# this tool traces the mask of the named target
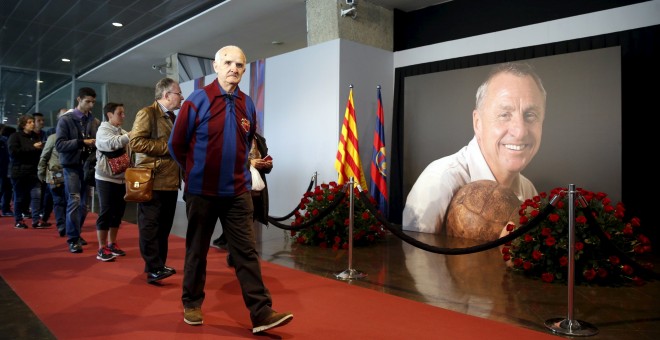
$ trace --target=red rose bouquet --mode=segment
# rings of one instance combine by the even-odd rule
[[[535,228],[528,233],[514,240],[502,248],[503,259],[515,269],[529,276],[540,278],[543,282],[566,282],[568,270],[569,225],[568,220],[568,197],[566,188],[555,188],[549,195],[544,192],[522,203],[519,211],[521,227],[527,224],[547,205],[549,200],[557,194],[562,195],[553,212]],[[576,284],[583,283],[590,283],[608,285],[617,285],[629,283],[643,284],[644,280],[640,278],[629,264],[623,263],[622,259],[605,251],[600,239],[589,230],[585,210],[575,208],[575,233],[574,276]],[[632,259],[637,255],[651,252],[650,239],[641,233],[640,221],[636,216],[624,222],[625,209],[622,203],[613,204],[605,193],[595,193],[578,188],[576,192],[584,198],[592,212],[593,216],[609,241],[619,250]],[[517,228],[511,224],[506,229],[511,231]]]
[[[350,201],[348,193],[344,200],[331,212],[312,226],[295,231],[291,230],[291,235],[298,244],[315,245],[325,248],[330,247],[334,249],[348,249],[348,240]],[[335,181],[328,184],[323,183],[310,192],[305,193],[295,214],[295,220],[291,226],[298,226],[308,221],[329,207],[343,189]],[[382,225],[358,198],[359,191],[355,188],[354,190],[353,245],[358,246],[368,245],[383,238],[385,231]],[[377,204],[371,198],[373,205]]]

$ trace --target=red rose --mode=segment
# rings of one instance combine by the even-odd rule
[[[627,265],[623,265],[622,270],[623,273],[627,275],[631,275],[634,271],[632,267],[626,264]]]
[[[550,236],[546,238],[545,243],[546,245],[550,247],[556,244],[556,239],[554,237]]]
[[[555,223],[559,221],[560,217],[558,214],[553,213],[548,216],[548,220],[553,223]]]
[[[577,216],[575,220],[576,222],[576,223],[580,224],[584,224],[588,221],[587,220],[585,216],[578,216],[578,218]]]
[[[551,229],[546,227],[544,227],[543,229],[542,227],[541,234],[542,236],[547,237],[551,235]]]
[[[566,267],[568,263],[568,258],[566,256],[562,256],[559,261],[561,267]]]
[[[608,275],[608,271],[603,268],[599,268],[597,274],[601,279],[605,279]]]
[[[503,256],[503,260],[505,261],[509,261],[511,257],[509,254],[504,254]]]
[[[533,266],[533,264],[529,261],[524,261],[523,266],[524,270],[530,270]]]
[[[578,251],[582,250],[584,248],[584,244],[581,242],[575,242],[575,250]]]
[[[503,255],[504,254],[510,254],[510,248],[506,247],[503,247],[501,251]]]
[[[531,235],[527,234],[525,234],[524,237],[524,241],[527,243],[529,243],[533,241],[533,237]]]
[[[520,258],[515,258],[513,261],[513,263],[515,267],[519,267],[523,264],[523,260]]]
[[[584,278],[588,281],[592,281],[595,277],[596,275],[596,271],[592,268],[585,270],[583,273]]]
[[[617,265],[620,263],[620,259],[616,256],[611,256],[610,255],[609,260],[611,264],[616,266]]]
[[[632,226],[635,227],[639,227],[641,224],[640,219],[637,217],[633,217],[630,222],[631,222]]]
[[[551,273],[543,273],[541,276],[542,281],[549,283],[553,282],[554,278],[554,275]]]
[[[532,252],[532,256],[534,260],[539,261],[543,256],[543,252],[542,254],[539,250],[535,250]]]

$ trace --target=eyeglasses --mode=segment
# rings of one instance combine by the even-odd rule
[[[166,91],[169,93],[176,94],[181,97],[182,97],[182,92],[176,92]]]

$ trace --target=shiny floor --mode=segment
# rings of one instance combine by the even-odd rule
[[[272,226],[255,225],[258,248],[263,260],[321,276],[336,279],[336,275],[350,270],[353,278],[362,274],[366,277],[347,281],[345,283],[364,287],[450,310],[544,332],[553,333],[545,327],[546,321],[553,319],[569,319],[585,323],[586,330],[590,324],[598,334],[579,337],[594,339],[640,340],[660,339],[660,282],[652,282],[640,287],[574,287],[572,308],[568,305],[569,287],[561,284],[545,284],[507,270],[497,249],[469,255],[447,256],[427,252],[409,245],[392,235],[375,245],[354,249],[350,257],[347,250],[338,251],[294,244],[288,236],[289,232]],[[0,319],[0,339],[56,339],[50,332],[4,282],[0,279]],[[471,245],[459,240],[440,240],[433,235],[413,233],[409,234],[426,243],[446,247],[463,247]],[[177,209],[173,233],[179,236],[184,236],[186,224],[184,206],[181,202]],[[124,219],[134,223],[136,219],[135,204],[129,204]],[[209,256],[222,251],[212,247]],[[577,338],[566,335],[557,334],[559,338]],[[216,228],[214,237],[220,234],[222,228]],[[660,268],[654,254],[651,260]]]

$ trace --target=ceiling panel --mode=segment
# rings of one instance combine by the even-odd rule
[[[168,56],[176,53],[212,59],[218,47],[227,44],[239,44],[247,54],[249,61],[270,57],[305,47],[307,34],[305,0],[4,0],[0,0],[0,67],[0,115],[10,103],[26,100],[7,96],[35,90],[36,73],[6,72],[6,68],[22,70],[36,70],[78,78],[82,81],[103,83],[108,82],[151,87],[163,75],[150,67],[154,64],[163,64]],[[390,9],[396,8],[406,11],[414,10],[440,3],[447,0],[369,0],[369,2]],[[110,24],[115,20],[125,25],[119,29]],[[51,90],[49,85],[42,85],[42,95]],[[338,8],[345,5],[343,0],[336,0]],[[271,41],[282,41],[282,45],[273,45]],[[71,59],[70,63],[61,62],[61,58]],[[363,0],[356,0],[358,8]]]

